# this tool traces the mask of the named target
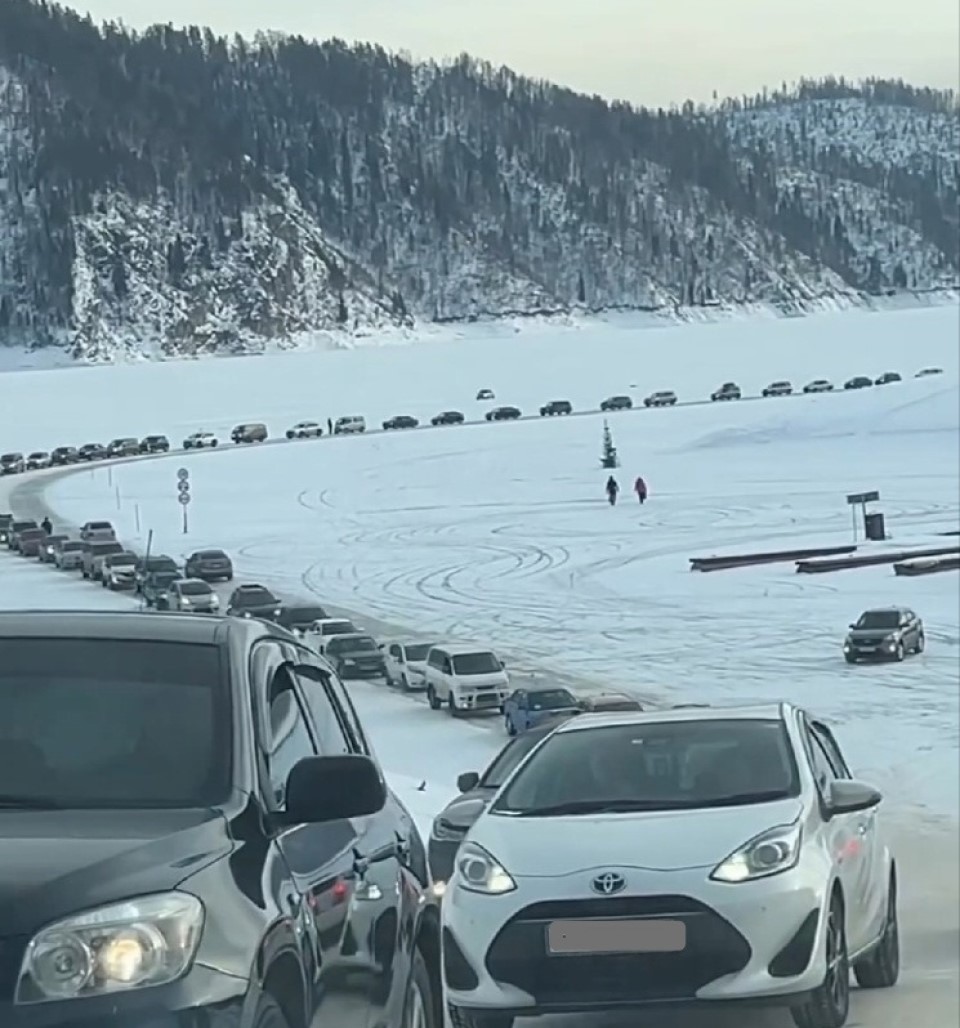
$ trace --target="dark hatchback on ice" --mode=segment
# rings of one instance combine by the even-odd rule
[[[318,657],[277,628],[260,621],[135,613],[21,612],[0,614],[0,1022],[3,1028],[365,1028],[407,1028],[407,1012],[427,1009],[428,1017],[411,1023],[439,1028],[437,908],[430,894],[425,849],[410,815],[384,784],[348,695]]]

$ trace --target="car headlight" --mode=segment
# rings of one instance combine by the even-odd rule
[[[728,883],[738,883],[771,876],[787,871],[796,865],[799,857],[802,835],[801,825],[797,824],[788,826],[781,826],[767,831],[755,837],[723,860],[710,875],[711,880]]]
[[[890,649],[895,648],[898,642],[898,638],[896,634],[888,636],[885,640],[885,646]]]
[[[516,890],[516,883],[504,867],[489,853],[479,845],[472,843],[465,843],[458,852],[456,863],[457,883],[463,890],[490,895],[501,895]]]
[[[20,1005],[86,997],[166,984],[180,978],[190,967],[200,941],[204,920],[204,908],[199,899],[186,893],[169,892],[132,899],[85,912],[53,923],[39,932],[29,943],[22,965],[15,1000]]]
[[[216,594],[212,594],[210,598],[210,606],[218,608],[220,604],[220,599]]]

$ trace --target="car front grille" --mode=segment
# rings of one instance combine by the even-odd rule
[[[495,980],[513,985],[533,996],[539,1007],[569,1009],[582,1005],[611,1006],[688,1000],[705,984],[744,968],[752,955],[748,942],[737,930],[712,909],[688,897],[667,895],[537,903],[522,910],[501,929],[487,953],[486,967]],[[555,919],[571,920],[595,918],[680,920],[686,925],[686,950],[676,953],[603,954],[554,956],[548,952],[546,942],[548,924]]]

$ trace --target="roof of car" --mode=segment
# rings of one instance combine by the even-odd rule
[[[660,710],[584,713],[564,723],[558,728],[559,732],[577,731],[612,724],[649,724],[684,721],[725,720],[784,720],[786,710],[782,704],[764,704],[751,706],[669,708]]]
[[[161,615],[152,612],[126,611],[27,610],[0,612],[0,638],[22,637],[45,638],[89,638],[156,641],[175,641],[189,643],[217,643],[223,633],[234,627],[235,619],[218,618],[204,619],[188,614],[165,613]]]
[[[462,643],[456,643],[454,644],[435,644],[432,648],[436,649],[443,652],[452,657],[478,653],[493,653],[494,651],[490,645]]]

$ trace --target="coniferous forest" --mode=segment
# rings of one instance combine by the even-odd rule
[[[252,347],[305,332],[579,309],[656,309],[763,303],[798,312],[822,299],[950,288],[957,284],[960,129],[956,96],[893,81],[813,81],[704,108],[649,110],[586,96],[466,57],[442,64],[417,64],[378,48],[277,36],[223,39],[202,28],[155,27],[140,34],[34,0],[0,2],[0,344],[69,343],[80,356],[108,359],[123,350],[150,355]]]

